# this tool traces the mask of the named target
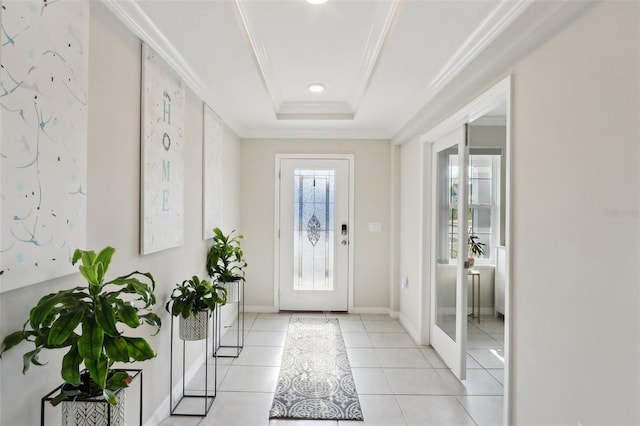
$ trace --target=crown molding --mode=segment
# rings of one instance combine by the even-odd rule
[[[392,29],[398,17],[401,0],[393,0],[388,3],[388,9],[373,22],[370,28],[366,46],[363,51],[362,59],[359,69],[360,76],[355,80],[362,82],[353,93],[352,98],[341,102],[335,102],[340,105],[337,111],[327,111],[326,105],[322,103],[300,102],[286,101],[279,96],[267,47],[258,41],[258,38],[252,29],[243,4],[243,0],[234,0],[234,10],[238,19],[242,33],[249,46],[251,55],[265,90],[271,101],[278,120],[286,120],[307,119],[316,120],[333,119],[350,120],[355,117],[358,106],[370,84]],[[387,3],[381,2],[380,7],[387,6]],[[343,106],[349,105],[348,109]]]
[[[257,39],[250,27],[248,19],[240,0],[233,0],[234,10],[239,22],[240,29],[243,34],[245,39],[249,45],[252,58],[256,66],[257,70],[266,92],[271,100],[274,111],[278,112],[281,101],[278,97],[274,81],[271,63],[266,47],[262,44],[258,44]]]
[[[460,64],[447,66],[441,74],[438,87],[431,86],[422,107],[391,137],[394,144],[401,145],[430,130],[456,111],[462,105],[480,94],[485,89],[504,77],[512,66],[562,29],[579,15],[595,4],[597,0],[580,1],[526,2],[532,4],[522,9],[512,11],[497,21],[500,31],[485,32],[487,37],[476,38],[478,42],[466,55],[456,54],[461,59],[453,62]],[[475,115],[471,120],[479,118]]]
[[[391,136],[382,131],[372,130],[347,130],[325,129],[266,129],[254,128],[252,129],[243,129],[242,135],[241,139],[278,139],[333,140],[347,139],[350,140],[356,139],[363,140],[391,140]]]
[[[174,70],[184,81],[187,86],[204,102],[214,109],[216,109],[216,113],[222,116],[216,107],[220,107],[211,102],[213,97],[207,87],[190,65],[142,9],[136,0],[125,1],[111,0],[101,0],[108,10],[139,38],[148,45],[171,66]],[[234,127],[224,118],[225,124],[235,132]]]
[[[351,103],[357,110],[369,87],[385,47],[400,14],[401,4],[400,0],[394,0],[389,4],[389,8],[383,19],[377,20],[373,23],[360,67],[361,75],[357,81],[362,82],[356,91]]]
[[[147,44],[166,61],[180,76],[190,88],[199,94],[206,94],[207,90],[205,86],[192,68],[141,8],[136,1],[129,1],[125,2],[114,0],[102,0],[103,4],[138,37]]]
[[[531,1],[522,1],[502,0],[480,25],[475,30],[452,56],[430,85],[429,89],[428,100],[456,76],[474,59],[524,12],[534,3]]]
[[[506,116],[491,116],[487,115],[479,118],[470,123],[474,126],[480,127],[501,126],[506,126]]]
[[[277,120],[295,120],[299,119],[312,120],[353,120],[355,117],[355,113],[349,104],[345,102],[284,102],[276,114]]]

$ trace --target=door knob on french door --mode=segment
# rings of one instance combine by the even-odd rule
[[[343,245],[347,245],[348,243],[348,241],[344,240],[342,240],[341,243]]]

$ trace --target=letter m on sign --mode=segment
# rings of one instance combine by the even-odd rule
[[[170,161],[163,159],[162,162],[162,180],[165,181],[169,182],[170,180],[170,167],[171,161]]]

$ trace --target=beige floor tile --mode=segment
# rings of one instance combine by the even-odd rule
[[[378,368],[352,368],[352,372],[357,389],[358,395],[373,394],[392,394],[393,392],[385,375],[382,369]]]
[[[419,349],[397,348],[377,348],[376,353],[381,367],[404,368],[431,368],[431,365],[423,354]]]
[[[273,400],[273,393],[233,392],[219,392],[207,417],[202,420],[200,426],[268,426],[269,411]]]
[[[364,421],[339,421],[339,426],[405,426],[406,422],[394,395],[360,395],[359,398],[363,413]]]
[[[347,348],[347,353],[349,360],[351,368],[364,367],[380,367],[380,363],[376,354],[375,349],[371,348]]]
[[[279,371],[279,367],[243,366],[238,366],[232,365],[219,386],[219,391],[254,392],[275,392]]]
[[[479,426],[499,426],[503,424],[503,396],[458,396],[457,398],[476,423]]]
[[[446,383],[437,372],[439,370],[429,369],[401,368],[394,369],[385,367],[384,372],[391,387],[395,395],[453,395]]]
[[[369,337],[371,340],[373,347],[380,348],[417,348],[415,344],[412,340],[407,333],[400,333],[390,332],[388,333],[369,333]]]
[[[417,396],[401,395],[396,397],[403,414],[409,426],[440,426],[475,425],[475,423],[457,399],[452,396]]]
[[[343,337],[346,348],[355,347],[367,347],[371,348],[372,344],[370,339],[368,333],[359,333],[343,332]]]

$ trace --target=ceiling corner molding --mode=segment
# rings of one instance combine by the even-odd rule
[[[355,113],[349,104],[345,102],[284,102],[276,113],[277,120],[353,120],[355,117]]]
[[[243,34],[245,39],[249,45],[251,55],[254,62],[263,85],[272,102],[273,109],[277,113],[281,102],[276,95],[277,91],[272,82],[273,81],[269,56],[264,46],[259,46],[254,35],[250,29],[247,17],[240,0],[234,0],[233,3],[235,13],[240,25],[239,26]]]
[[[521,1],[503,0],[487,17],[452,56],[431,84],[429,89],[437,92],[457,75],[526,10],[534,3],[531,1]]]
[[[412,140],[437,126],[440,122],[455,111],[451,107],[467,102],[482,93],[482,89],[491,86],[517,62],[594,4],[595,0],[576,1],[565,0],[548,2],[535,2],[536,7],[529,7],[530,1],[525,1],[526,5],[512,5],[509,12],[501,15],[501,20],[496,15],[486,21],[496,22],[491,31],[484,31],[485,37],[475,36],[475,42],[465,48],[468,54],[457,53],[453,56],[449,66],[445,67],[440,75],[437,86],[432,85],[427,91],[428,97],[424,99],[423,106],[401,128],[392,138],[393,145],[401,145]],[[491,56],[484,54],[489,46],[493,52]],[[517,18],[517,26],[513,24]]]
[[[471,62],[477,57],[522,14],[534,3],[528,0],[522,1],[502,0],[479,26],[475,30],[452,56],[428,87],[423,101],[426,105]]]
[[[240,139],[295,139],[318,140],[391,140],[391,137],[383,132],[374,130],[347,130],[325,129],[276,129],[244,128],[240,135]]]
[[[361,71],[361,76],[358,80],[362,83],[356,90],[352,103],[357,111],[357,109],[367,90],[370,84],[389,38],[394,27],[399,17],[401,0],[393,0],[390,4],[387,12],[382,19],[377,20],[371,27],[367,43],[360,67]]]
[[[473,126],[485,127],[494,126],[505,126],[505,116],[494,116],[488,115],[479,118],[472,122]]]
[[[168,40],[141,8],[135,0],[125,2],[113,0],[102,0],[103,4],[127,27],[137,36],[155,50],[180,76],[193,91],[205,101],[208,97],[208,91],[200,79],[178,51]]]

